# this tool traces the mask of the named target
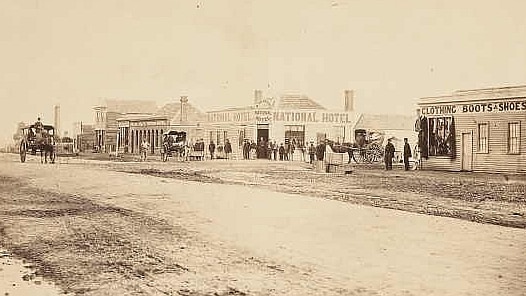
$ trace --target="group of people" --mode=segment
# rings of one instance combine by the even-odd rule
[[[393,159],[394,159],[395,148],[393,144],[391,139],[388,139],[388,143],[385,147],[384,159],[385,163],[385,169],[388,170],[392,170]],[[404,138],[403,160],[404,166],[404,170],[408,171],[410,167],[410,163],[409,160],[412,156],[412,151],[407,138]]]
[[[299,152],[302,161],[306,160],[305,159],[305,154],[306,147],[294,139],[290,140],[292,141],[287,140],[283,143],[277,144],[276,140],[267,141],[263,138],[259,138],[261,139],[256,143],[247,139],[244,140],[242,147],[243,159],[249,160],[250,159],[265,159],[277,161],[277,160],[284,161],[290,161],[294,160],[294,156],[295,152]]]

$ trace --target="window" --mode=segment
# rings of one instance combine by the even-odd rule
[[[295,147],[300,147],[304,145],[305,139],[305,126],[303,125],[286,125],[285,128],[285,141],[289,140],[289,143],[294,143]]]
[[[478,126],[478,143],[477,147],[478,152],[485,153],[489,152],[488,151],[488,123],[479,123]]]
[[[439,117],[435,118],[429,118],[429,156],[447,156],[454,157],[455,134],[454,130],[453,117]]]
[[[520,152],[520,123],[518,122],[514,122],[512,123],[508,123],[508,153],[513,154],[519,154]]]

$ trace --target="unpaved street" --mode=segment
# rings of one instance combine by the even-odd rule
[[[325,199],[276,192],[264,188],[227,184],[207,183],[114,171],[93,162],[76,162],[45,165],[32,161],[21,165],[13,155],[0,155],[0,245],[16,255],[32,262],[37,268],[38,274],[70,293],[89,295],[515,295],[526,295],[526,230],[366,206]],[[146,164],[147,169],[157,169],[157,163]]]

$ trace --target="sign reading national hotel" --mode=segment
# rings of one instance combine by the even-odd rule
[[[249,111],[229,111],[208,113],[208,122],[247,122],[251,121],[264,122],[288,122],[311,123],[315,123],[319,122],[326,123],[352,123],[352,117],[350,113],[344,112],[311,111],[281,111],[259,110],[251,110]]]
[[[507,112],[526,111],[526,100],[509,100],[511,101],[489,102],[480,103],[462,104],[452,104],[429,106],[420,108],[423,115],[444,115],[462,113],[486,113]]]

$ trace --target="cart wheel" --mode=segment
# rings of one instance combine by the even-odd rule
[[[19,151],[20,153],[20,159],[23,164],[26,160],[26,156],[27,152],[26,146],[24,142],[23,141],[20,145]]]
[[[371,153],[371,158],[370,156],[371,162],[378,162],[382,160],[383,156],[383,149],[376,143],[372,145],[370,153]]]

